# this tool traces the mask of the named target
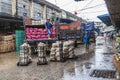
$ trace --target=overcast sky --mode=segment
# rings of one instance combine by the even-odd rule
[[[106,5],[104,0],[87,0],[76,2],[73,0],[46,0],[48,1],[54,4],[55,4],[61,8],[67,11],[74,13],[76,11],[78,14],[77,15],[85,19],[87,19],[95,21],[101,21],[96,17],[99,15],[105,14],[108,13]]]

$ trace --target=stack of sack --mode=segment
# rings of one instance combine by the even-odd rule
[[[26,28],[26,36],[27,40],[34,40],[47,39],[48,38],[46,29],[38,28]]]
[[[59,45],[63,43],[61,41],[57,41],[57,42],[52,44],[52,46],[50,56],[50,60],[54,60],[52,61],[56,60],[59,61],[60,59],[60,49]]]
[[[31,49],[29,44],[25,43],[21,45],[20,48],[20,55],[19,56],[21,64],[22,63],[28,63],[29,60],[31,60]]]
[[[67,41],[63,42],[63,48],[61,49],[62,48],[58,45],[62,44],[62,42],[61,41],[57,41],[57,42],[52,44],[52,46],[50,56],[50,60],[58,60],[59,62],[60,58],[60,52],[63,50],[62,54],[63,52],[63,58],[74,58],[75,54],[74,53],[74,41],[68,40],[70,41]]]
[[[64,58],[68,58],[69,56],[69,50],[68,43],[69,45],[68,41],[65,41],[63,44],[63,50]]]
[[[38,51],[38,62],[42,63],[46,63],[47,62],[46,55],[45,50],[46,52],[45,46],[47,46],[43,43],[41,41],[38,45],[37,49]]]
[[[41,25],[45,23],[45,20],[32,20],[32,25]]]
[[[32,28],[27,27],[29,28],[26,28],[26,39],[29,40],[41,40],[48,39],[48,33],[46,29],[44,28],[36,28],[30,27]],[[50,37],[53,39],[53,38],[57,38],[56,32],[56,28],[52,27],[54,28],[51,28],[51,33],[52,33]]]
[[[65,41],[63,44],[63,50],[64,58],[73,58],[75,56],[74,51],[74,41],[68,40],[70,41]]]

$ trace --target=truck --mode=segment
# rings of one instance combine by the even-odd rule
[[[44,24],[36,25],[25,25],[25,33],[26,41],[40,41],[45,42],[49,41],[47,42],[53,41],[53,42],[57,40],[58,40],[58,36],[59,34],[59,38],[62,40],[72,39],[76,40],[74,39],[80,39],[81,35],[81,21],[74,21],[67,19],[60,18],[59,20],[58,18],[56,25],[51,28],[51,33],[52,31],[51,38],[52,39],[48,39],[47,34],[48,34]]]
[[[48,35],[47,31],[45,27],[45,24],[33,25],[25,25],[25,40],[31,45],[31,49],[34,49],[32,50],[33,52],[31,53],[35,53],[34,51],[36,50],[38,42],[43,42],[48,44],[48,51],[47,49],[48,53],[50,50],[51,44],[59,40],[74,40],[76,42],[81,39],[81,29],[82,31],[81,26],[81,21],[73,21],[69,19],[59,18],[58,18],[56,22],[56,26],[55,24],[51,29],[51,33],[52,33],[50,37],[52,38],[50,39],[48,39],[48,38],[47,34]]]

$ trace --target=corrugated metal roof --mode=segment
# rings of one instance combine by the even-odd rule
[[[105,1],[107,5],[108,10],[111,18],[114,25],[118,27],[120,26],[120,0],[105,0]]]
[[[0,21],[4,21],[15,22],[22,22],[22,18],[17,17],[13,17],[13,16],[5,13],[1,13],[0,11]]]

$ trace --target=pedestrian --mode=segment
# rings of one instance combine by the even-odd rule
[[[113,40],[114,36],[114,35],[111,31],[110,40]]]
[[[105,32],[104,34],[105,42],[107,38],[105,37],[107,37],[107,33]]]
[[[51,34],[51,27],[54,26],[50,23],[50,19],[46,19],[45,26],[46,29],[48,33],[48,39],[52,39],[50,38]]]
[[[86,32],[84,36],[84,44],[86,49],[89,49],[90,39],[90,35],[89,37],[88,32]]]

